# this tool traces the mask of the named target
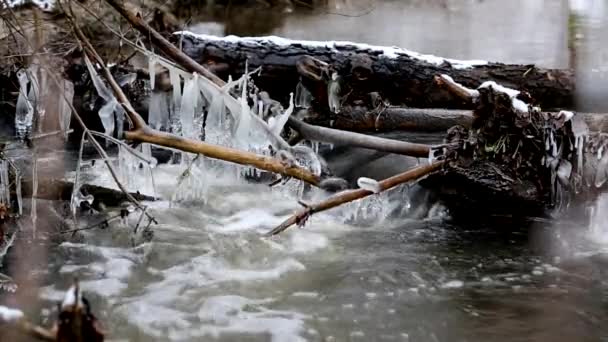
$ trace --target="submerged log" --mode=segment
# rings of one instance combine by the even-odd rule
[[[294,41],[275,37],[249,38],[226,37],[222,38],[185,32],[175,38],[181,45],[184,52],[203,65],[221,65],[217,72],[224,80],[230,73],[234,76],[244,73],[247,64],[251,70],[261,65],[263,69],[256,81],[257,86],[269,92],[273,98],[283,101],[289,99],[289,93],[295,91],[301,76],[308,78],[306,67],[298,69],[298,64],[310,57],[328,64],[329,75],[323,75],[327,81],[335,71],[343,88],[339,94],[349,102],[356,101],[357,97],[375,92],[392,105],[426,108],[468,108],[461,99],[446,91],[438,88],[432,77],[438,74],[448,74],[463,85],[473,88],[485,81],[493,80],[509,87],[529,92],[539,105],[546,109],[572,107],[575,79],[572,70],[543,69],[532,65],[512,65],[479,61],[460,61],[419,54],[398,48],[373,46],[344,42],[322,42]],[[323,91],[327,95],[327,88],[310,87],[314,98],[321,100]]]

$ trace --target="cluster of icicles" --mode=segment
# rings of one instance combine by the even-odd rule
[[[150,127],[192,139],[204,140],[209,143],[265,154],[270,154],[269,146],[280,157],[310,170],[317,175],[321,175],[322,165],[314,150],[305,145],[290,146],[280,135],[294,108],[293,95],[287,109],[273,110],[249,86],[250,76],[255,72],[245,74],[237,80],[230,79],[222,88],[203,76],[185,71],[159,56],[148,52],[151,95],[149,101],[148,123]],[[181,154],[180,162],[186,169],[179,179],[172,200],[177,201],[181,200],[204,199],[208,185],[206,170],[220,168],[224,171],[234,170],[236,175],[259,176],[258,169],[231,165],[185,152],[177,152]],[[153,189],[152,168],[156,167],[156,160],[152,157],[150,144],[141,144],[134,149],[115,140],[119,145],[118,166],[120,178],[131,192],[149,187],[140,180],[151,180]],[[85,62],[98,94],[105,102],[98,113],[107,136],[116,134],[120,136],[125,114],[123,109],[86,57]],[[155,91],[155,83],[157,64],[169,70],[172,92]],[[93,202],[93,197],[81,195],[79,176],[80,158],[72,200],[73,214],[83,201]],[[300,84],[296,90],[296,102],[303,106],[310,105],[310,95]],[[254,105],[249,108],[249,99]]]
[[[21,69],[16,73],[19,89],[15,113],[15,129],[16,135],[20,140],[35,139],[37,134],[41,134],[44,121],[58,122],[59,130],[63,137],[67,139],[72,114],[70,105],[74,95],[74,87],[72,82],[62,79],[58,80],[35,60],[26,68]],[[7,159],[0,160],[0,202],[10,208],[16,202],[18,215],[22,215],[21,178],[20,170]],[[32,183],[31,216],[34,234],[36,230],[36,212],[38,185],[37,161],[34,157],[32,169]],[[11,184],[13,184],[16,198],[11,201]],[[14,176],[13,183],[9,178],[9,171],[12,167]],[[46,118],[46,113],[55,114],[58,116]]]

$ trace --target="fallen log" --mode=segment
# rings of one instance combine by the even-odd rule
[[[539,105],[546,109],[572,107],[574,103],[575,78],[572,70],[545,69],[530,65],[512,65],[479,61],[459,61],[421,54],[394,47],[384,47],[346,42],[328,42],[296,41],[276,37],[242,38],[231,36],[223,38],[180,31],[175,37],[175,41],[180,43],[184,52],[203,65],[221,65],[217,72],[225,80],[229,74],[234,76],[244,73],[246,64],[249,68],[264,67],[256,82],[257,86],[269,92],[273,98],[283,101],[287,101],[290,92],[294,92],[301,77],[307,77],[305,68],[297,68],[306,56],[327,63],[331,72],[336,72],[343,87],[340,96],[348,96],[348,101],[364,97],[373,92],[377,92],[392,105],[425,108],[467,108],[467,104],[449,92],[439,89],[433,81],[433,75],[448,74],[464,86],[473,88],[485,81],[493,80],[511,88],[529,92]],[[320,99],[319,93],[328,92],[326,87],[311,87],[313,97]],[[331,73],[324,78],[331,78]]]

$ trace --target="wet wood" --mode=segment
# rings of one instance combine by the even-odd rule
[[[312,214],[328,210],[343,204],[367,197],[375,193],[365,189],[357,189],[340,192],[323,201],[313,204],[303,204],[304,208],[300,210],[266,234],[269,236],[276,235],[296,224],[302,226]],[[378,182],[380,192],[390,189],[398,185],[413,181],[430,174],[440,169],[444,163],[440,161],[430,164],[417,167]]]
[[[201,64],[227,64],[227,70],[218,75],[226,80],[228,73],[234,76],[242,74],[245,70],[245,63],[251,69],[262,66],[264,71],[256,79],[256,85],[270,93],[272,97],[283,102],[288,100],[290,92],[294,92],[302,74],[297,69],[297,64],[306,56],[312,57],[328,64],[355,93],[367,94],[377,92],[392,105],[425,108],[468,108],[467,103],[444,89],[440,89],[434,82],[434,75],[448,74],[456,81],[470,88],[475,88],[485,81],[493,80],[508,87],[529,92],[541,107],[545,109],[573,107],[574,103],[575,77],[571,70],[549,69],[540,68],[533,65],[514,65],[498,63],[492,63],[465,68],[455,68],[447,61],[442,64],[437,65],[404,55],[396,57],[387,57],[376,49],[364,49],[354,46],[325,47],[320,45],[310,46],[296,42],[289,45],[278,45],[263,39],[258,40],[248,39],[213,40],[194,37],[190,35],[175,36],[175,41],[179,41],[185,53]]]
[[[430,150],[430,145],[413,143],[361,134],[318,126],[308,124],[294,118],[289,118],[288,125],[295,130],[304,138],[309,140],[334,144],[345,145],[353,147],[361,147],[383,152],[387,152],[417,157],[428,157]]]

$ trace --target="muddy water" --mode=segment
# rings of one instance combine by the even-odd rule
[[[435,207],[428,218],[412,219],[405,187],[313,217],[305,229],[293,229],[274,239],[259,237],[297,209],[295,183],[272,191],[267,186],[247,183],[230,169],[206,170],[198,183],[207,200],[165,201],[150,203],[151,212],[159,221],[153,242],[131,248],[131,237],[137,218],[130,218],[128,223],[114,222],[109,229],[85,232],[87,244],[68,242],[58,246],[49,270],[50,283],[39,292],[40,298],[57,301],[73,276],[78,276],[114,340],[147,341],[593,341],[608,340],[608,229],[605,225],[608,201],[599,201],[592,222],[566,217],[558,225],[540,222],[477,226],[454,226],[447,221],[440,207]],[[562,67],[568,63],[566,32],[567,14],[561,1],[377,1],[373,12],[356,18],[323,13],[293,13],[273,33],[300,39],[346,39],[377,44],[398,45],[422,52],[463,59],[478,58]],[[606,29],[606,10],[583,8],[583,43],[602,47],[600,31]],[[156,192],[164,198],[172,198],[182,166],[162,165],[155,169]],[[86,176],[100,184],[112,184],[98,162]],[[347,10],[356,13],[366,8],[355,0]],[[595,54],[598,50],[585,45],[585,61]],[[131,184],[146,192],[152,191],[150,184]],[[43,313],[51,316],[53,306],[50,301]],[[395,161],[386,161],[383,168],[394,167]],[[222,23],[212,26],[221,31]]]

